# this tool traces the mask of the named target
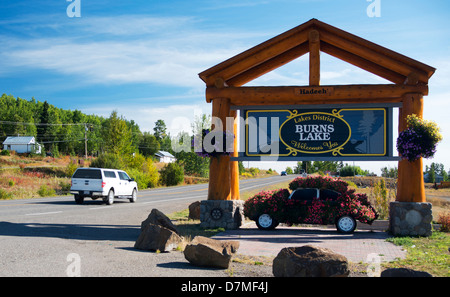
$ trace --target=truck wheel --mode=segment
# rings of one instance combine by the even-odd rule
[[[113,189],[109,189],[111,190],[109,191],[107,197],[103,200],[105,201],[107,205],[112,205],[114,202],[114,191]]]
[[[78,204],[83,204],[84,200],[84,197],[80,195],[76,194],[78,195],[74,195],[75,202]]]
[[[135,189],[133,189],[132,195],[130,199],[129,197],[129,201],[132,203],[136,202],[137,200],[137,190]]]
[[[256,220],[256,224],[259,229],[264,230],[271,230],[275,228],[278,224],[269,214],[261,214]]]
[[[352,216],[347,215],[340,217],[336,220],[336,227],[339,233],[349,234],[353,233],[356,228],[356,224],[357,225],[355,220]]]

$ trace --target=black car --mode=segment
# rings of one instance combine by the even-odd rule
[[[278,197],[268,204],[268,199],[255,200],[247,202],[247,213],[249,218],[255,221],[259,229],[266,230],[270,230],[276,228],[279,223],[296,224],[322,224],[320,225],[335,224],[339,233],[353,233],[357,225],[356,220],[367,223],[371,223],[378,216],[369,202],[357,195],[348,196],[336,191],[328,189],[308,188],[300,188],[293,191],[286,199],[288,192],[279,192],[274,195]],[[272,207],[267,207],[267,205],[277,205],[277,210]],[[359,202],[355,204],[355,199]]]

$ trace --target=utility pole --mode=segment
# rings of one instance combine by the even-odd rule
[[[87,160],[87,131],[88,127],[87,129],[87,125],[88,124],[84,123],[85,133],[85,157]]]

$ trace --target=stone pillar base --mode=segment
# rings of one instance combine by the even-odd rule
[[[200,227],[205,228],[216,228],[221,227],[227,229],[238,229],[243,223],[245,219],[243,212],[244,208],[244,201],[240,200],[202,200],[200,207]]]
[[[407,202],[400,202],[396,201],[390,203],[389,220],[389,228],[391,233],[395,236],[430,236],[432,232],[432,207],[431,203]]]

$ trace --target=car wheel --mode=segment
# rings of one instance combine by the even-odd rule
[[[104,201],[105,201],[107,205],[112,205],[114,202],[114,190],[112,189],[110,189],[106,198]]]
[[[74,195],[75,202],[78,204],[83,204],[84,200],[84,197],[80,195]]]
[[[132,196],[133,197],[129,198],[129,200],[132,204],[133,203],[137,201],[137,190],[135,189],[133,189]]]
[[[338,231],[338,232],[348,234],[353,233],[356,228],[356,223],[355,219],[351,216],[347,215],[340,217],[336,220],[336,227]]]
[[[262,214],[257,218],[256,223],[257,227],[262,230],[270,230],[275,228],[278,224],[269,214]]]

